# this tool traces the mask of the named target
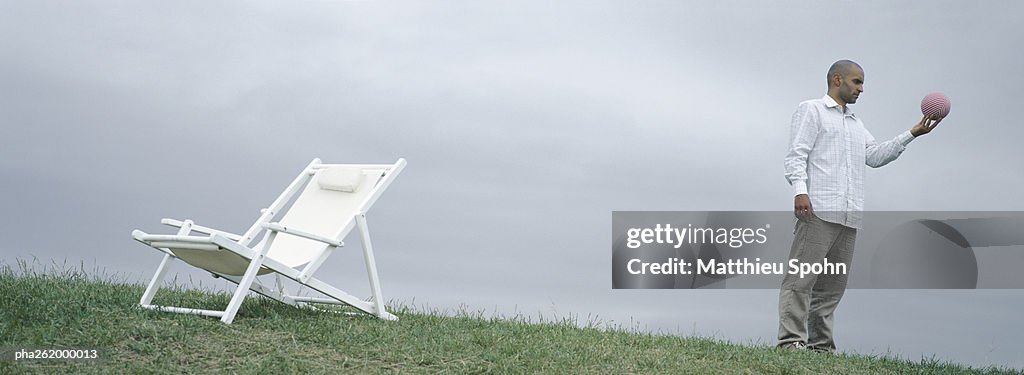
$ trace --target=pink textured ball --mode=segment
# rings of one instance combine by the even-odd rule
[[[941,92],[934,92],[926,95],[921,102],[921,110],[923,115],[927,116],[946,117],[950,111],[951,105],[949,98]]]

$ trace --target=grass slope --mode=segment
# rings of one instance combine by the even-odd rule
[[[0,265],[0,348],[27,347],[101,348],[103,360],[87,362],[0,361],[0,373],[398,373],[661,373],[686,374],[991,374],[1020,372],[1006,369],[974,369],[933,361],[918,363],[882,358],[825,355],[807,352],[780,351],[769,347],[747,347],[704,339],[581,328],[570,322],[558,324],[530,324],[524,321],[485,318],[471,314],[450,316],[399,309],[400,322],[379,321],[364,315],[343,315],[298,309],[262,298],[247,299],[233,325],[224,325],[216,319],[143,310],[134,307],[144,288],[89,276],[81,270],[42,273]],[[215,309],[227,305],[227,294],[166,288],[157,295],[156,303]]]

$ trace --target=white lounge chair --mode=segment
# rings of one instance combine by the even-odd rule
[[[250,290],[290,305],[333,304],[346,304],[383,319],[397,320],[396,316],[385,310],[365,214],[405,167],[406,162],[403,158],[392,164],[323,164],[315,158],[270,206],[265,209],[253,225],[242,236],[197,225],[190,220],[163,219],[161,223],[180,228],[175,235],[151,235],[138,230],[131,232],[134,239],[164,253],[164,257],[140,301],[140,307],[156,310],[218,317],[227,325],[232,322],[242,302]],[[222,311],[151,305],[152,300],[169,266],[176,258],[238,284],[226,309]],[[353,229],[358,229],[372,297],[364,301],[312,276],[336,248],[344,246],[343,241]],[[322,293],[327,298],[289,295],[284,288],[282,276]],[[260,285],[256,276],[276,272],[276,288]],[[254,240],[262,233],[262,239],[253,246]],[[280,212],[290,204],[286,212]]]

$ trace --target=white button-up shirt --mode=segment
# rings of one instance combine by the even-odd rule
[[[915,137],[907,131],[888,141],[877,143],[848,105],[845,113],[834,99],[827,95],[822,98],[809,100],[800,103],[792,118],[788,153],[785,158],[785,176],[794,189],[794,196],[808,193],[814,213],[823,220],[854,228],[860,228],[864,206],[864,184],[866,165],[877,168],[895,160]]]

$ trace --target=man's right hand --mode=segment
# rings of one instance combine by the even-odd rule
[[[810,201],[808,194],[800,194],[794,197],[794,213],[796,217],[802,220],[807,220],[813,216],[813,208]]]
[[[943,117],[938,117],[934,115],[930,116],[927,115],[922,118],[922,120],[911,128],[911,133],[914,137],[918,137],[929,133],[942,121]]]

